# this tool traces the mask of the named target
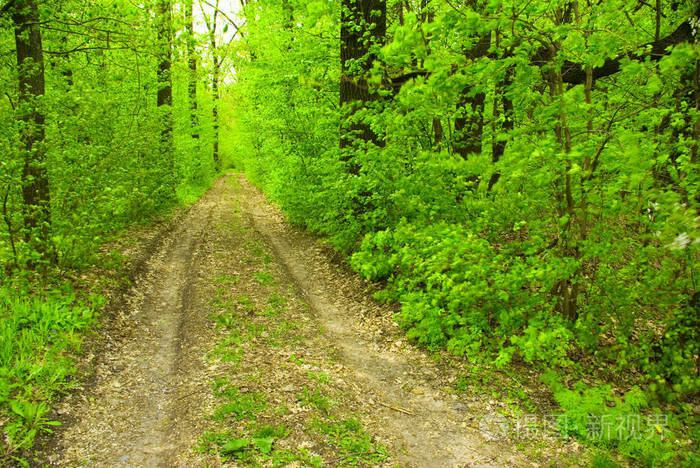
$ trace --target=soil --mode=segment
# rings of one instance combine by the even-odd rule
[[[356,417],[377,446],[385,447],[389,457],[380,465],[416,467],[489,466],[539,466],[541,455],[535,460],[510,439],[495,436],[483,421],[493,416],[497,404],[488,398],[464,397],[453,391],[458,372],[409,343],[393,319],[396,306],[379,304],[372,299],[373,287],[344,266],[335,254],[312,235],[287,223],[280,211],[240,174],[229,174],[220,179],[163,234],[128,290],[112,301],[112,314],[101,335],[103,344],[92,363],[94,379],[61,403],[58,412],[64,423],[42,457],[51,466],[141,467],[220,466],[227,460],[216,450],[201,450],[203,436],[223,425],[212,418],[219,400],[213,382],[225,378],[241,392],[258,395],[269,404],[256,417],[259,422],[283,423],[288,433],[276,446],[304,449],[322,458],[325,466],[338,466],[355,454],[344,454],[313,428],[311,411],[300,396],[310,385],[309,375],[326,375],[329,381],[321,386],[332,401],[329,418]],[[221,358],[234,329],[242,332],[235,359]],[[281,298],[279,315],[262,313],[273,298]],[[221,327],[224,310],[234,310],[237,322]],[[245,430],[242,422],[224,421],[233,430]]]

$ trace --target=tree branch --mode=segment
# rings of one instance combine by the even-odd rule
[[[693,16],[685,21],[679,26],[669,35],[657,41],[651,42],[644,45],[641,48],[651,49],[649,51],[626,54],[621,54],[614,58],[609,58],[605,60],[603,65],[593,69],[593,80],[613,75],[621,70],[622,62],[625,58],[638,61],[642,61],[648,58],[653,61],[658,61],[663,57],[670,54],[670,48],[681,43],[691,43],[696,40],[691,23],[691,19],[700,17],[700,7],[698,7]],[[565,60],[562,69],[562,76],[563,82],[570,84],[584,84],[586,79],[585,66],[586,65]],[[541,48],[532,63],[540,63],[545,62],[544,58],[549,52]]]
[[[219,7],[213,4],[206,0],[202,0],[202,3],[204,3],[209,6],[215,9],[215,11],[222,15],[240,34],[242,38],[244,35],[237,24],[229,17],[226,13],[219,9]]]
[[[603,65],[593,69],[593,80],[613,75],[621,70],[623,59],[629,59],[643,62],[647,57],[653,61],[658,61],[665,56],[670,54],[670,48],[681,43],[692,43],[697,39],[693,32],[691,22],[693,18],[700,18],[700,7],[698,7],[692,16],[686,20],[667,36],[659,40],[642,45],[639,49],[648,49],[648,51],[631,53],[623,53],[614,58],[605,59]],[[584,84],[586,79],[585,64],[565,60],[562,66],[562,79],[564,83],[573,84]],[[410,80],[420,76],[427,77],[431,75],[431,71],[416,70],[390,79],[391,87],[400,87]],[[531,60],[531,65],[542,66],[550,62],[550,50],[542,46]]]

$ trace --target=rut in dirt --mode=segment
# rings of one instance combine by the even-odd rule
[[[55,466],[131,467],[206,466],[193,448],[206,428],[212,398],[211,383],[218,370],[205,359],[217,332],[207,309],[213,272],[229,252],[239,256],[230,243],[237,229],[253,229],[273,253],[273,262],[280,265],[285,281],[310,308],[310,320],[318,324],[329,349],[316,353],[338,353],[349,407],[357,408],[365,424],[389,449],[393,461],[402,466],[429,467],[476,466],[523,466],[528,464],[511,446],[487,439],[478,428],[477,416],[488,413],[489,408],[469,407],[445,390],[444,372],[419,351],[401,342],[400,332],[391,326],[391,311],[375,303],[356,275],[335,266],[314,237],[286,224],[280,211],[241,175],[229,175],[221,179],[175,223],[175,227],[148,263],[145,273],[129,292],[128,299],[112,327],[126,335],[112,344],[98,363],[95,383],[70,411],[74,422],[61,432],[57,449],[50,459]],[[262,349],[274,368],[285,368],[282,358]],[[367,322],[382,322],[385,329],[374,325],[368,328]],[[232,218],[234,203],[240,214]]]
[[[220,196],[215,187],[188,211],[163,242],[162,246],[147,262],[145,275],[139,278],[127,295],[126,301],[110,326],[116,335],[127,334],[117,341],[108,343],[106,356],[101,357],[95,370],[96,378],[93,386],[72,411],[73,422],[62,434],[62,454],[50,458],[53,463],[65,466],[82,465],[112,467],[148,467],[171,466],[170,459],[177,446],[179,389],[181,382],[179,372],[183,335],[189,332],[182,327],[184,318],[187,314],[196,260],[203,238],[218,204],[216,199]]]
[[[367,291],[343,287],[347,282],[356,281],[355,275],[329,264],[327,256],[314,237],[289,226],[278,209],[267,203],[263,194],[241,175],[238,179],[241,203],[250,223],[267,241],[306,301],[313,309],[315,316],[341,354],[341,360],[353,373],[361,393],[359,397],[374,415],[377,431],[385,433],[385,438],[395,440],[394,455],[402,466],[435,467],[478,466],[524,466],[527,462],[510,447],[494,439],[484,428],[477,416],[468,412],[468,408],[442,389],[445,383],[439,376],[443,370],[432,364],[424,354],[395,341],[385,335],[382,340],[372,333],[363,333],[364,323],[381,316],[384,321],[392,312],[378,306]],[[490,410],[480,407],[479,416]]]

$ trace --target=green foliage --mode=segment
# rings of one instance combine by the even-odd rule
[[[524,361],[538,368],[607,380],[614,374],[628,379],[619,392],[640,388],[649,404],[668,402],[677,409],[700,390],[698,374],[699,332],[700,174],[698,167],[698,103],[692,96],[700,49],[688,39],[650,58],[647,44],[656,40],[653,10],[614,0],[569,9],[563,2],[424,2],[389,2],[387,38],[365,78],[373,98],[351,115],[338,107],[341,69],[338,47],[341,2],[254,2],[245,9],[248,37],[235,46],[237,79],[229,97],[227,140],[239,150],[234,163],[282,207],[290,219],[327,238],[361,275],[382,285],[378,298],[402,304],[397,320],[417,343],[435,349],[442,347],[471,360],[506,368],[512,360]],[[668,37],[697,13],[690,1],[671,8],[662,2],[658,36]],[[593,415],[613,387],[585,391],[572,382],[565,389],[585,392],[584,406]],[[599,67],[612,61],[620,65],[614,72],[600,68],[590,88],[585,85],[586,66]],[[377,138],[373,141],[347,131],[353,124],[369,126]],[[340,151],[339,127],[352,144]],[[480,37],[491,41],[482,54],[476,50]],[[572,393],[559,404],[575,407]],[[360,60],[346,65],[357,73]],[[287,28],[290,10],[296,26]]]
[[[345,465],[362,465],[366,464],[370,465],[380,463],[388,458],[386,448],[375,443],[369,435],[365,433],[359,420],[352,418],[339,421],[332,420],[327,421],[318,421],[316,425],[317,429],[327,436],[327,442],[339,448],[341,453],[338,461]]]
[[[280,449],[275,446],[276,441],[287,437],[289,433],[283,425],[277,426],[266,426],[252,428],[252,437],[233,437],[230,431],[207,431],[200,439],[198,446],[199,451],[207,453],[214,453],[214,447],[218,447],[217,451],[223,462],[234,460],[239,463],[255,466],[259,466],[262,461],[277,467],[286,466],[295,462],[300,463],[304,466],[322,467],[322,460],[317,456],[312,456],[305,448],[297,451]]]
[[[333,405],[331,401],[320,388],[315,388],[311,389],[307,386],[304,386],[301,393],[297,394],[297,398],[299,401],[301,406],[312,406],[325,413],[329,411]]]
[[[135,27],[152,25],[154,20],[148,11],[128,2],[71,0],[40,5],[44,50],[60,53],[45,53],[46,94],[40,100],[41,109],[46,114],[45,167],[50,188],[51,235],[53,256],[60,269],[83,268],[94,262],[96,248],[113,233],[128,225],[167,211],[175,204],[193,202],[209,185],[215,173],[211,153],[212,142],[211,96],[205,86],[200,86],[198,95],[199,113],[198,138],[192,138],[187,85],[189,71],[184,57],[175,53],[172,70],[174,154],[162,155],[159,150],[162,110],[156,107],[158,56],[154,53],[155,27]],[[0,239],[0,269],[15,270],[36,260],[36,253],[24,237],[22,189],[27,183],[23,175],[23,152],[19,149],[16,68],[10,59],[0,62],[4,100],[0,105],[0,202],[5,201]],[[7,58],[14,54],[13,28],[7,15],[1,14],[0,56]]]
[[[93,296],[89,302],[79,301],[74,292],[57,290],[46,294],[32,296],[26,285],[16,283],[11,286],[0,285],[0,413],[3,419],[3,432],[2,457],[19,456],[32,447],[36,436],[41,432],[51,432],[51,427],[59,424],[47,417],[50,402],[73,386],[74,363],[70,355],[80,349],[81,338],[78,332],[94,324],[95,320],[95,310],[101,306],[103,299]]]
[[[255,419],[257,412],[266,407],[266,402],[264,396],[256,393],[241,393],[237,387],[229,385],[224,381],[217,381],[215,385],[215,395],[225,399],[225,403],[218,407],[213,414],[214,420],[226,420]]]
[[[572,390],[564,386],[555,372],[550,371],[542,375],[542,380],[552,388],[555,400],[560,406],[563,412],[559,420],[558,430],[567,435],[574,435],[600,447],[614,448],[621,454],[641,466],[667,466],[677,457],[679,430],[682,426],[677,416],[663,412],[658,408],[649,407],[649,397],[636,385],[620,397],[615,395],[610,385],[588,386],[582,382],[575,383]],[[593,466],[617,466],[603,453],[598,453],[592,461]],[[694,455],[689,451],[682,451],[679,457],[685,466],[692,466]]]

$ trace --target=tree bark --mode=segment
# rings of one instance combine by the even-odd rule
[[[652,61],[657,61],[669,54],[673,46],[684,43],[692,43],[697,40],[697,33],[691,25],[691,20],[700,18],[700,7],[698,7],[690,18],[683,21],[671,34],[658,40],[637,47],[644,52],[629,52],[621,53],[617,57],[605,59],[603,65],[592,69],[593,80],[610,76],[620,71],[623,60],[627,59],[639,61],[644,61],[648,58]],[[564,60],[562,64],[562,82],[568,84],[585,84],[586,76],[585,64]],[[429,77],[431,72],[423,70],[416,70],[391,79],[391,83],[394,88],[399,88],[408,81],[419,76]],[[549,48],[541,47],[531,58],[530,63],[535,66],[543,66],[551,61]]]
[[[485,92],[472,93],[472,86],[467,86],[462,91],[457,106],[458,115],[455,119],[454,125],[455,129],[455,139],[453,143],[453,150],[465,160],[471,154],[481,154],[484,117]],[[479,37],[476,44],[466,52],[467,59],[471,61],[476,60],[487,55],[490,46],[491,36],[490,32]]]
[[[199,125],[197,111],[198,111],[197,94],[197,57],[195,49],[195,45],[193,21],[193,8],[191,0],[185,0],[185,16],[187,36],[187,51],[189,75],[188,78],[188,93],[190,113],[191,135],[193,139],[199,139]]]
[[[210,46],[213,65],[211,84],[212,90],[213,147],[213,159],[217,173],[221,169],[221,165],[219,153],[219,123],[218,108],[220,96],[219,92],[221,63],[217,48],[216,35],[218,15],[220,11],[219,8],[219,0],[214,5],[208,4],[214,8],[211,23],[200,0],[200,8],[204,17],[209,36]]]
[[[369,103],[378,99],[378,95],[370,90],[366,76],[377,58],[372,46],[384,43],[386,32],[386,2],[381,0],[343,0],[341,16],[341,44],[340,55],[341,61],[340,106],[345,108],[341,125],[340,146],[341,150],[353,147],[356,137],[361,142],[369,142],[382,147],[383,142],[367,123],[354,121],[353,115]],[[360,169],[351,163],[349,170],[355,173]],[[350,156],[342,156],[346,162],[350,160]]]
[[[172,54],[172,32],[171,4],[169,0],[159,0],[156,13],[157,35],[159,50],[159,59],[157,71],[158,84],[157,99],[157,105],[161,113],[162,122],[161,123],[160,154],[162,161],[166,166],[168,181],[173,193],[175,192],[174,157],[172,105],[172,76],[171,72]]]
[[[497,133],[499,130],[508,135],[514,128],[514,108],[512,100],[506,94],[506,90],[512,83],[514,72],[513,66],[508,68],[503,79],[496,84],[494,103],[494,123],[500,112],[498,102],[500,97],[503,120],[499,129],[498,125],[494,124],[494,128],[492,144],[492,161],[494,165],[499,162],[504,153],[507,144],[506,140],[498,137]],[[491,176],[489,180],[487,191],[491,191],[493,187],[498,181],[501,175],[499,171],[495,171]]]
[[[643,45],[640,49],[650,48],[649,52],[631,53],[620,54],[617,58],[607,58],[601,66],[593,68],[592,73],[593,80],[613,75],[621,70],[623,60],[628,59],[642,61],[648,58],[652,61],[657,61],[670,53],[670,48],[681,43],[692,43],[697,39],[696,33],[691,24],[693,18],[700,18],[700,6],[697,6],[692,18],[687,19],[676,28],[672,33],[665,37]],[[585,84],[586,78],[585,65],[565,60],[562,66],[562,79],[565,84]],[[548,52],[545,48],[541,48],[533,59],[532,63],[542,65],[548,61]]]
[[[44,143],[45,137],[45,114],[40,101],[45,92],[44,60],[38,8],[36,0],[16,0],[12,14],[14,26],[18,72],[19,97],[17,106],[21,125],[21,141],[24,159],[22,178],[23,215],[25,229],[24,234],[25,240],[33,249],[37,251],[44,262],[54,262],[50,237],[51,225],[50,194],[48,175],[45,165],[46,148]],[[34,262],[30,262],[30,266],[34,266]]]
[[[220,97],[219,87],[220,73],[220,64],[218,58],[214,55],[214,67],[212,77],[212,87],[213,103],[212,107],[213,129],[213,159],[217,173],[221,168],[221,164],[219,152],[219,121],[218,108]],[[214,48],[212,53],[216,54],[216,49]],[[215,44],[214,39],[211,43]]]

